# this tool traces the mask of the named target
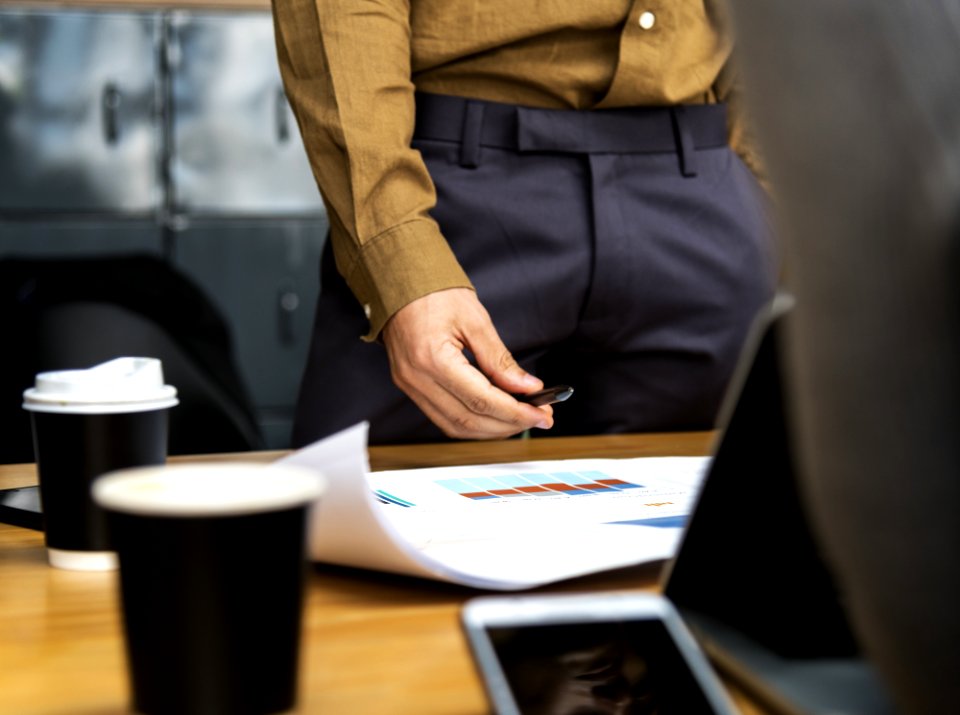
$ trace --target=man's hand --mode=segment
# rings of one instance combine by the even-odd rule
[[[506,437],[534,427],[547,429],[553,426],[552,407],[536,407],[518,402],[509,393],[527,393],[542,389],[543,383],[520,367],[501,340],[487,312],[471,289],[455,288],[428,294],[403,307],[387,323],[382,332],[382,338],[388,352],[393,380],[445,434],[456,439],[489,439]],[[472,366],[464,354],[468,349],[476,359],[477,367]]]

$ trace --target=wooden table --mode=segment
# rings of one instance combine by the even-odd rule
[[[458,625],[459,606],[477,592],[467,588],[411,578],[321,565],[312,570],[308,584],[298,712],[355,715],[372,713],[469,715],[487,712],[486,702]],[[73,572],[48,568],[41,533],[0,524],[0,714],[61,713],[65,715],[104,715],[128,712],[128,695],[118,609],[116,573]],[[374,470],[477,463],[584,457],[620,457],[707,454],[712,446],[712,433],[632,435],[579,438],[540,438],[489,443],[371,447],[370,460]],[[577,579],[539,591],[656,590],[658,569],[640,567]],[[35,465],[0,465],[0,489],[36,483]],[[282,453],[259,453],[191,458],[272,460]]]

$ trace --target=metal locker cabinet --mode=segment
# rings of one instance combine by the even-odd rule
[[[199,219],[178,235],[176,263],[180,269],[204,287],[231,327],[237,362],[258,414],[258,420],[267,448],[288,448],[294,404],[307,351],[318,289],[317,269],[326,223],[323,219],[286,219],[279,221],[248,219]]]
[[[160,257],[164,251],[161,231],[155,222],[149,219],[137,220],[116,220],[108,217],[64,220],[5,220],[0,216],[0,260],[7,257],[23,257],[46,258],[74,256],[78,257],[102,254],[148,254]]]
[[[167,38],[170,102],[170,204],[177,266],[206,288],[231,325],[238,362],[255,405],[267,448],[288,447],[294,403],[307,350],[318,287],[318,266],[320,251],[328,226],[322,201],[309,166],[296,123],[284,96],[276,56],[271,14],[267,13],[176,12],[170,15]]]
[[[214,215],[318,215],[325,211],[305,154],[296,122],[284,95],[276,57],[272,19],[269,13],[223,13],[203,14],[180,12],[170,15],[167,54],[170,69],[171,117],[170,173],[172,181],[172,208],[175,213]]]
[[[49,12],[5,9],[0,17],[0,215],[28,214],[121,212],[127,214],[150,214],[161,206],[163,194],[160,170],[161,126],[156,117],[160,104],[159,43],[161,24],[156,14],[63,11]]]

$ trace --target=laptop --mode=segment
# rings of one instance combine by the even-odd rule
[[[878,676],[861,654],[842,605],[842,599],[811,532],[796,479],[794,453],[786,420],[788,414],[781,368],[786,328],[794,300],[781,294],[757,317],[721,411],[722,436],[676,555],[665,570],[663,590],[718,669],[742,685],[773,712],[791,715],[830,713],[882,715],[896,712]]]

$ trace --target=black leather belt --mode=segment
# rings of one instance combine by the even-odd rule
[[[524,152],[609,153],[641,153],[674,152],[684,148],[700,149],[727,145],[726,104],[681,105],[666,107],[621,108],[597,110],[563,110],[534,108],[441,95],[417,93],[415,138],[421,139],[469,143]]]

